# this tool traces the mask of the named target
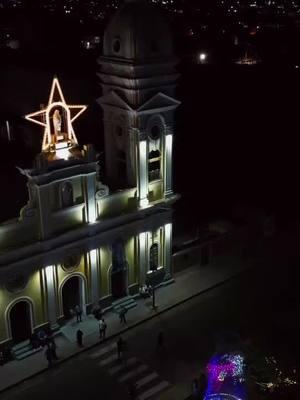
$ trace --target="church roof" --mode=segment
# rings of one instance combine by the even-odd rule
[[[117,59],[135,60],[136,61],[146,59],[168,58],[173,56],[172,36],[167,24],[158,9],[149,4],[146,0],[125,0],[124,4],[116,13],[108,25],[104,35],[103,54],[104,57],[113,57]]]

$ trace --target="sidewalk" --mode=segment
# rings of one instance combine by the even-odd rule
[[[137,299],[137,306],[129,310],[126,316],[127,320],[127,326],[120,325],[118,315],[112,312],[108,312],[104,315],[107,325],[107,340],[138,325],[199,294],[221,284],[249,268],[249,263],[236,259],[234,263],[231,257],[226,256],[206,266],[201,266],[197,265],[179,273],[175,277],[175,282],[170,285],[159,288],[156,292],[156,301],[157,309],[153,311],[151,299]],[[60,363],[89,348],[99,345],[99,341],[98,322],[92,314],[84,317],[82,323],[70,322],[61,328],[61,334],[56,337],[57,351]],[[47,370],[47,363],[43,350],[32,356],[21,361],[13,361],[6,364],[0,368],[0,392],[5,390],[46,370]],[[84,348],[78,348],[76,341],[76,332],[79,326],[84,334],[83,342]],[[181,398],[185,398],[184,394]]]

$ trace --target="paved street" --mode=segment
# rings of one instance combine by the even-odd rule
[[[185,399],[190,390],[190,382],[200,371],[214,352],[216,334],[227,330],[238,332],[244,342],[260,343],[266,351],[270,351],[281,357],[285,354],[291,363],[296,362],[293,351],[296,338],[294,331],[294,317],[299,310],[295,292],[290,286],[293,281],[294,257],[286,258],[283,268],[278,268],[285,258],[277,254],[272,260],[262,259],[263,268],[258,264],[257,268],[247,272],[223,286],[199,296],[126,333],[123,337],[128,342],[128,349],[125,353],[124,359],[126,363],[118,362],[115,341],[107,342],[64,363],[2,395],[2,399],[49,399],[67,397],[72,399],[95,398],[95,396],[107,399],[127,398],[127,387],[130,382],[136,382],[140,399],[157,398],[165,400],[176,399]],[[155,349],[158,331],[164,331],[167,349],[165,354],[158,354]]]

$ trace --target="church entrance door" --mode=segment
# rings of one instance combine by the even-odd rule
[[[111,290],[113,298],[116,299],[120,298],[125,297],[127,293],[126,282],[126,277],[127,271],[125,270],[118,270],[120,271],[112,272],[111,277]]]
[[[10,321],[11,333],[13,341],[16,344],[24,341],[30,338],[32,332],[31,319],[30,308],[30,304],[26,301],[19,301],[14,305],[10,311],[9,315]]]
[[[62,291],[62,295],[63,313],[66,320],[72,318],[71,309],[74,309],[75,305],[79,305],[83,311],[83,283],[81,278],[77,276],[73,276],[66,281],[63,286]]]

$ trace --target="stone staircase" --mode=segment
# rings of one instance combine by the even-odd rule
[[[137,306],[137,304],[135,300],[132,296],[127,296],[113,302],[112,305],[112,311],[118,314],[123,306],[125,308],[128,310],[136,306]]]
[[[34,354],[43,350],[43,347],[41,346],[37,348],[33,349],[31,344],[29,340],[27,340],[12,346],[11,351],[12,355],[15,360],[22,360]],[[58,328],[52,332],[52,337],[56,338],[55,337],[61,334],[60,329],[60,328],[57,324]]]
[[[44,348],[40,347],[33,349],[31,345],[29,340],[22,342],[12,347],[11,351],[14,358],[14,359],[18,360],[22,360],[38,352],[42,351],[42,349]]]

